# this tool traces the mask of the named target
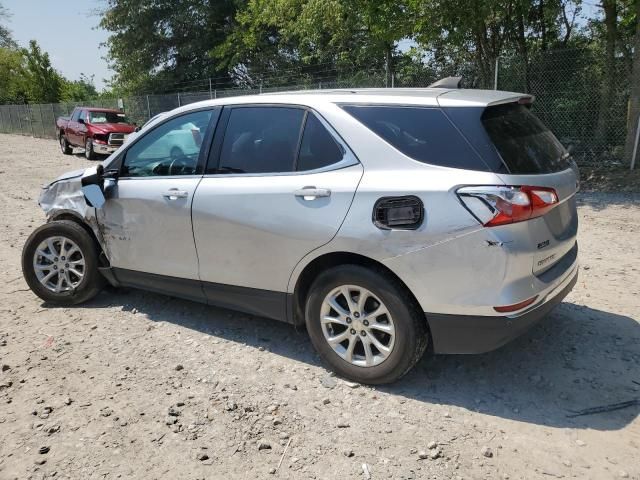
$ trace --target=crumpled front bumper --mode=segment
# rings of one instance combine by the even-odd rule
[[[109,155],[117,151],[120,146],[114,146],[93,142],[93,149],[95,153],[103,155]]]

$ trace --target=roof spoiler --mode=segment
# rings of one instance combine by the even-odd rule
[[[458,76],[456,77],[447,77],[439,80],[429,85],[428,88],[438,88],[457,89],[461,88],[462,76]]]

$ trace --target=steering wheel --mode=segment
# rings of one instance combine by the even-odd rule
[[[185,174],[185,169],[190,166],[188,162],[189,159],[186,157],[180,157],[178,158],[174,158],[171,162],[168,168],[168,176],[176,175],[180,175]]]

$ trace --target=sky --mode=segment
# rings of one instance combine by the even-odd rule
[[[100,0],[65,0],[61,1],[45,0],[0,0],[12,16],[6,26],[11,30],[14,39],[22,46],[27,46],[31,39],[37,40],[42,49],[49,53],[52,65],[69,80],[78,80],[81,73],[94,76],[95,84],[99,91],[105,86],[105,80],[113,76],[108,67],[107,61],[103,59],[107,54],[106,48],[98,46],[107,39],[107,32],[97,28],[99,17],[96,12],[104,2]]]

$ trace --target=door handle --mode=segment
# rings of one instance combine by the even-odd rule
[[[175,200],[179,198],[187,198],[189,192],[180,190],[173,188],[175,189],[170,189],[162,194],[162,196],[170,200]]]
[[[301,189],[295,191],[294,194],[297,197],[301,197],[307,201],[314,200],[321,197],[330,197],[331,193],[331,189],[321,188],[317,188],[313,186],[308,186]]]

